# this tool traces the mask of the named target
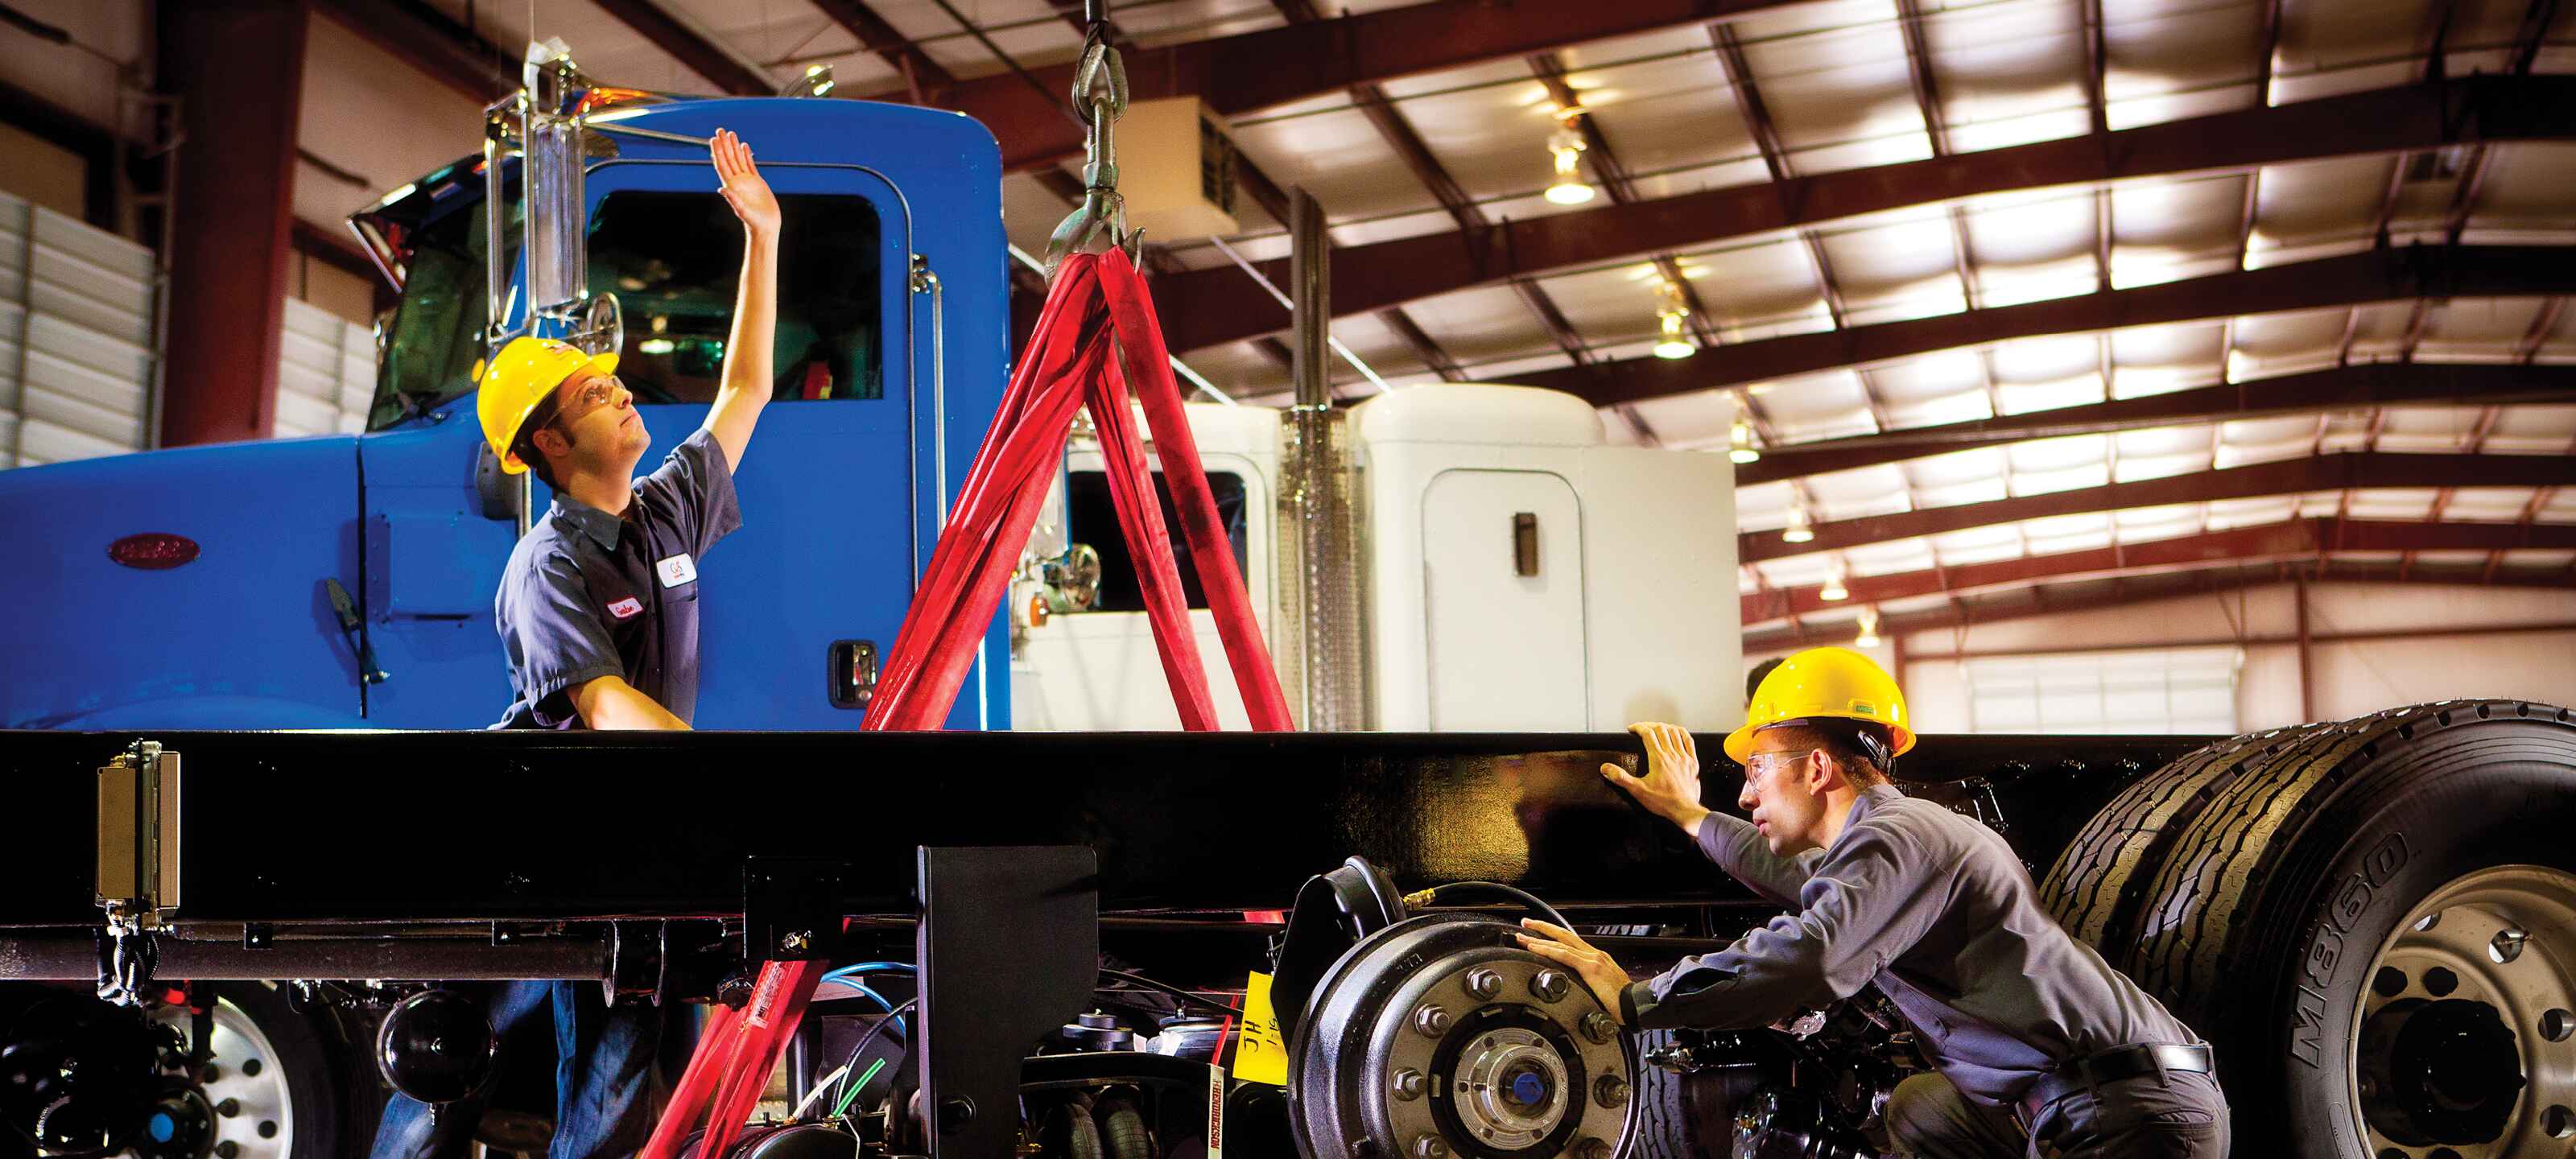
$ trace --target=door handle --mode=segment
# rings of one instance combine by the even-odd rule
[[[362,684],[370,685],[386,682],[390,675],[380,668],[371,646],[366,640],[351,596],[337,579],[326,577],[325,584],[339,627],[356,652]]]
[[[831,643],[827,650],[828,694],[833,707],[848,709],[865,709],[872,700],[878,676],[879,650],[872,640],[839,640]]]

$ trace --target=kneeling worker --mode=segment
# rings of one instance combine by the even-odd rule
[[[1759,894],[1794,908],[1719,952],[1689,959],[1642,983],[1571,931],[1534,921],[1522,944],[1574,971],[1631,1028],[1738,1029],[1763,1026],[1876,985],[1904,1015],[1936,1070],[1900,1083],[1884,1117],[1898,1151],[1927,1159],[2025,1154],[2046,1143],[2060,1157],[2164,1156],[2220,1159],[2228,1149],[2228,1113],[2207,1045],[2156,1001],[2048,917],[2022,864],[1994,831],[1940,805],[1903,796],[1886,778],[1893,759],[1914,744],[1896,683],[1863,655],[1825,647],[1794,656],[1760,684],[1743,727],[1726,738],[1727,752],[1747,769],[1739,802],[1750,821],[1700,807],[1699,765],[1690,733],[1674,724],[1637,724],[1649,758],[1642,779],[1608,764],[1601,771],[1649,810],[1689,832],[1712,861]]]

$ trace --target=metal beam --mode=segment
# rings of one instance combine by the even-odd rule
[[[2223,594],[2291,582],[2273,562],[2238,567],[2046,585],[2003,592],[1984,598],[1964,598],[1953,606],[1901,614],[1882,614],[1881,638],[1903,633],[1963,628],[2046,615],[2127,607],[2196,595]],[[2413,576],[2400,580],[2393,562],[2326,559],[2299,568],[2311,582],[2344,582],[2417,586],[2478,584],[2476,568],[2419,568]],[[1800,638],[1785,629],[1746,635],[1742,646],[1747,654],[1787,650],[1800,645]],[[2494,586],[2576,591],[2576,575],[2553,574],[2505,577]],[[2111,649],[2072,647],[2049,651],[2094,651]],[[1916,660],[1939,658],[1917,655]]]
[[[649,0],[591,0],[597,6],[727,94],[739,96],[772,96],[779,86],[683,24]]]
[[[1916,205],[2018,191],[2440,147],[2462,142],[2576,137],[2576,78],[2550,75],[2518,78],[2478,77],[2355,94],[1933,159],[1806,176],[1519,220],[1479,228],[1344,248],[1337,253],[1335,302],[1355,314],[1485,284],[1711,245]],[[1174,350],[1184,351],[1286,329],[1286,313],[1257,288],[1221,276],[1196,276],[1168,283],[1159,304]]]
[[[1157,47],[1128,54],[1125,64],[1132,91],[1142,97],[1194,93],[1221,115],[1229,116],[1388,80],[1781,7],[1804,0],[1622,0],[1618,3],[1578,4],[1546,0],[1437,0],[1217,38]],[[1051,163],[1082,152],[1082,134],[1061,114],[1061,95],[1052,101],[1013,75],[1006,74],[962,81],[943,104],[981,120],[1003,143],[1006,169]],[[1072,64],[1030,70],[1050,92],[1069,91]]]
[[[481,105],[519,88],[517,58],[420,0],[312,0],[313,10],[384,51],[408,63],[450,89]]]
[[[2347,452],[2041,494],[1815,524],[1811,542],[1789,544],[1773,531],[1743,533],[1739,538],[1739,561],[1750,563],[2040,518],[2212,501],[2370,488],[2531,487],[2576,485],[2576,460],[2555,456]]]
[[[956,78],[925,51],[882,18],[863,0],[810,0],[813,4],[857,39],[860,44],[906,76],[909,83],[908,95],[915,104],[940,101],[957,83]]]
[[[2477,406],[2576,402],[2576,366],[2395,363],[2362,363],[2321,370],[2031,413],[1800,444],[1765,451],[1760,461],[1735,468],[1738,487],[2035,439],[2382,406]]]
[[[1943,350],[1982,346],[2023,338],[2387,301],[2460,296],[2546,295],[2576,292],[2576,249],[2560,247],[2425,246],[2373,251],[2090,294],[1727,346],[1723,358],[1675,360],[1638,358],[1519,376],[1519,383],[1574,393],[1600,407],[1788,377],[1841,367],[1867,365]]]
[[[178,167],[167,315],[168,374],[157,445],[168,446],[267,438],[273,427],[292,232],[294,173],[308,21],[304,8],[290,4],[162,5],[158,28],[164,86],[181,99],[181,131],[195,162]]]
[[[1741,596],[1742,622],[1748,625],[1895,600],[2025,585],[2074,577],[2202,568],[2281,558],[2309,558],[2333,552],[2493,551],[2576,548],[2576,525],[2349,521],[2314,517],[2182,537],[1901,573],[1848,577],[1846,601],[1826,601],[1816,585],[1776,588]]]

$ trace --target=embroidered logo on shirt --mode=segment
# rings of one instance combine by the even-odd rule
[[[692,558],[687,552],[662,559],[655,566],[662,586],[668,588],[691,582],[697,578]]]
[[[642,607],[639,599],[630,596],[610,603],[607,610],[618,620],[625,620],[640,614]]]

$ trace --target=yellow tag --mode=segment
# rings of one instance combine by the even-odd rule
[[[1253,971],[1247,976],[1242,1033],[1236,1049],[1232,1075],[1238,1080],[1285,1087],[1288,1059],[1270,997],[1271,975]]]

